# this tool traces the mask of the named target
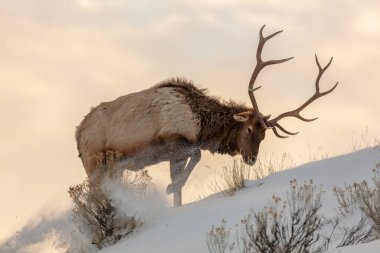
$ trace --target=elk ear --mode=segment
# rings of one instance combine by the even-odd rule
[[[251,114],[251,112],[242,112],[238,114],[234,114],[233,117],[237,122],[246,122],[249,118]]]

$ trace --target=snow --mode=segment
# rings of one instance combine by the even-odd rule
[[[370,242],[365,244],[361,244],[353,246],[343,247],[345,248],[340,248],[340,250],[335,251],[341,253],[359,253],[357,252],[366,253],[378,253],[380,250],[380,240],[375,240],[377,241]]]
[[[231,196],[225,196],[221,194],[216,194],[199,201],[188,204],[178,208],[172,208],[165,205],[163,198],[155,197],[155,201],[136,205],[138,211],[143,213],[144,224],[137,232],[114,245],[103,248],[100,253],[148,252],[183,253],[208,252],[206,241],[206,233],[210,231],[212,225],[219,225],[222,219],[226,220],[228,228],[234,228],[251,208],[255,210],[264,207],[273,195],[284,198],[288,190],[290,180],[295,179],[300,183],[312,180],[315,185],[321,185],[325,191],[323,198],[322,214],[328,217],[333,217],[336,213],[337,204],[332,192],[333,185],[342,186],[346,183],[358,182],[362,180],[371,181],[372,171],[380,160],[380,147],[375,147],[336,157],[310,163],[288,170],[279,172],[262,179],[249,182],[246,188]],[[57,241],[67,240],[70,236],[70,213],[67,209],[63,214],[43,218],[23,228],[17,235],[11,236],[9,240],[0,244],[0,252],[56,252],[51,242],[52,236]],[[340,252],[344,253],[359,252],[380,253],[380,239],[366,244],[362,244],[336,249],[331,249],[330,252]],[[130,209],[134,203],[126,201],[122,206]],[[123,192],[115,191],[122,202]],[[50,235],[47,241],[45,235]],[[47,246],[46,241],[50,242]]]

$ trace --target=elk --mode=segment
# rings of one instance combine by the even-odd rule
[[[167,194],[174,194],[174,206],[180,206],[182,202],[182,189],[195,166],[201,160],[201,150],[207,150],[212,153],[227,154],[232,156],[241,155],[245,163],[252,166],[256,161],[261,141],[265,138],[265,133],[269,128],[278,138],[284,138],[299,133],[289,131],[279,124],[280,120],[289,117],[294,117],[307,122],[313,121],[318,118],[306,119],[299,113],[317,99],[330,93],[337,87],[338,82],[331,88],[324,92],[320,91],[320,79],[331,64],[333,57],[324,68],[320,65],[317,55],[315,55],[318,72],[315,83],[315,92],[309,99],[296,109],[285,112],[270,120],[270,115],[265,116],[260,111],[254,93],[259,87],[254,87],[257,78],[262,69],[270,65],[283,63],[292,59],[293,57],[277,60],[262,60],[262,53],[265,43],[283,30],[279,31],[267,36],[262,35],[265,25],[260,30],[256,58],[257,62],[250,79],[248,87],[248,93],[252,104],[252,108],[232,101],[226,102],[216,97],[207,95],[205,89],[200,89],[190,82],[183,78],[170,79],[157,84],[148,89],[126,95],[109,102],[102,102],[87,114],[76,130],[76,140],[79,154],[89,179],[95,178],[98,168],[97,155],[110,150],[120,152],[123,158],[121,163],[125,165],[117,169],[122,173],[123,169],[140,170],[148,166],[169,160],[171,181],[166,190]]]

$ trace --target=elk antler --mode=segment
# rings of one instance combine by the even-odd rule
[[[310,97],[306,102],[296,109],[291,111],[286,112],[281,114],[275,118],[269,121],[267,121],[267,125],[269,125],[272,129],[277,137],[283,138],[287,138],[287,136],[283,136],[278,133],[276,129],[277,128],[281,130],[283,132],[289,135],[294,135],[298,133],[289,132],[280,125],[279,125],[278,121],[286,117],[294,117],[300,119],[300,120],[308,122],[316,120],[318,117],[310,119],[303,118],[300,114],[300,112],[310,104],[317,99],[328,94],[334,90],[337,86],[338,82],[330,89],[324,92],[320,92],[320,90],[319,83],[321,78],[324,73],[328,68],[332,62],[333,58],[332,57],[326,66],[322,68],[319,62],[317,55],[315,55],[316,64],[317,64],[319,72],[318,73],[315,83],[315,88],[316,90],[313,96]]]
[[[260,30],[260,37],[257,49],[256,58],[257,62],[251,77],[248,88],[249,97],[250,97],[253,107],[254,108],[260,122],[264,128],[272,128],[272,126],[268,127],[265,122],[262,115],[259,111],[259,109],[254,95],[254,91],[258,90],[261,86],[254,88],[253,87],[258,75],[263,68],[269,65],[277,64],[285,62],[291,60],[293,57],[277,60],[275,60],[263,61],[261,57],[262,51],[264,46],[267,41],[278,34],[282,32],[282,30],[276,32],[272,34],[265,37],[263,35],[263,30],[265,26],[266,25],[263,25]]]

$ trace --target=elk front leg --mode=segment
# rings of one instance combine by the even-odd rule
[[[167,194],[175,193],[174,194],[173,198],[174,202],[174,206],[181,206],[182,204],[182,188],[175,184],[175,182],[177,182],[181,176],[186,165],[188,159],[186,156],[186,158],[179,160],[170,160],[170,174],[172,183],[168,185],[167,190]]]
[[[171,166],[171,170],[172,182],[167,188],[167,194],[174,193],[174,199],[179,199],[179,205],[181,205],[181,192],[182,188],[185,184],[189,177],[192,171],[201,158],[201,153],[200,149],[196,148],[190,150],[188,154],[189,154],[190,160],[186,166],[187,158],[183,159],[174,161],[172,166],[172,161],[170,162]],[[173,167],[173,172],[172,174],[172,169]],[[175,204],[176,206],[176,201]]]

